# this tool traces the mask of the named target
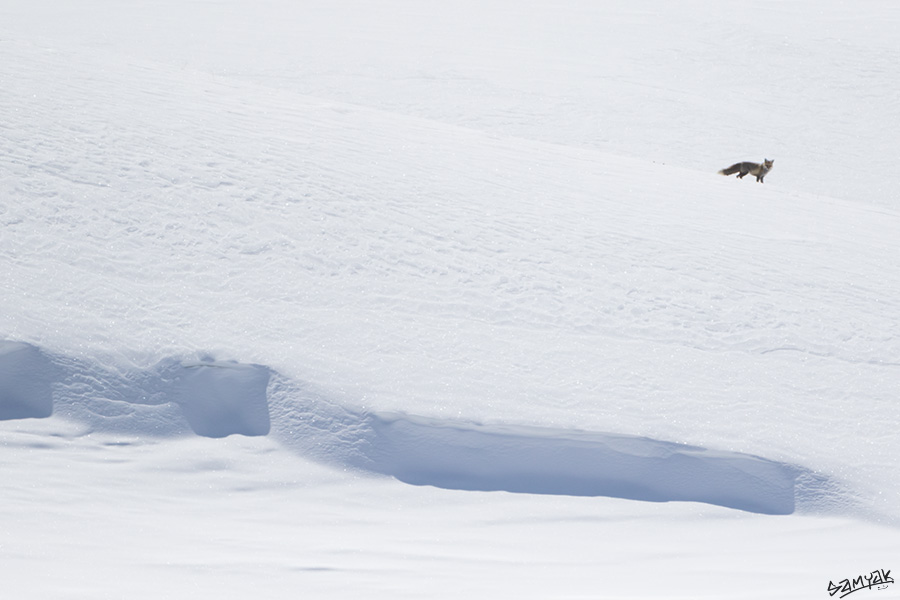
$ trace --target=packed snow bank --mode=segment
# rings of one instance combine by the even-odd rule
[[[36,347],[27,343],[13,342],[0,340],[0,420],[28,418],[41,418],[50,416],[53,411],[53,385],[56,378],[55,370],[46,356]]]
[[[340,406],[264,366],[229,361],[168,359],[150,369],[117,371],[65,357],[50,356],[29,344],[2,342],[0,349],[0,389],[13,399],[4,404],[2,416],[7,419],[51,415],[51,387],[56,385],[63,415],[84,422],[90,431],[119,431],[137,435],[180,436],[191,431],[200,436],[218,438],[236,434],[257,436],[271,433],[270,405],[274,405],[278,440],[311,459],[390,476],[407,483],[453,489],[581,496],[604,496],[647,501],[694,501],[765,514],[789,514],[795,512],[797,479],[804,478],[806,494],[821,495],[825,487],[810,487],[811,476],[805,469],[747,454],[712,450],[639,436],[515,425],[482,425],[459,420],[427,418],[404,414],[362,411]]]

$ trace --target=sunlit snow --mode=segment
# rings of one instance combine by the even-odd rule
[[[900,7],[892,2],[478,2],[138,2],[11,0],[0,11],[0,457],[0,553],[5,593],[17,598],[460,598],[725,598],[828,597],[828,583],[899,565],[900,467],[900,211],[896,189]],[[715,174],[732,163],[776,159],[764,183]],[[889,599],[900,588],[854,592]]]

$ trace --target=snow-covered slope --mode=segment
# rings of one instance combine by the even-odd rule
[[[697,501],[732,528],[758,527],[745,560],[768,573],[805,552],[804,574],[840,578],[818,551],[825,540],[869,561],[898,541],[900,484],[888,476],[900,455],[900,330],[898,210],[889,178],[898,143],[883,125],[900,119],[889,68],[898,58],[892,32],[900,19],[892,3],[866,3],[848,14],[841,6],[769,3],[761,10],[701,2],[678,8],[667,3],[536,3],[526,9],[501,1],[437,7],[419,3],[246,3],[234,0],[217,4],[11,3],[0,22],[0,154],[0,278],[0,420],[8,472],[62,489],[84,477],[100,477],[101,513],[122,502],[110,485],[155,486],[184,455],[184,481],[161,492],[175,504],[187,503],[208,472],[191,453],[209,453],[229,485],[252,491],[251,502],[214,500],[219,516],[265,499],[269,509],[230,535],[253,540],[285,517],[301,488],[317,490],[301,504],[347,527],[361,518],[383,538],[398,522],[334,498],[361,491],[386,503],[415,504],[422,519],[450,517],[471,539],[457,541],[443,568],[489,579],[461,556],[478,553],[477,523],[492,519],[566,522],[544,534],[498,533],[500,545],[528,538],[539,546],[588,514],[608,514],[612,525],[592,524],[591,535],[635,535],[652,546],[650,521],[667,530],[663,553],[684,551],[676,531],[709,532],[691,504],[658,505],[624,500]],[[392,552],[429,555],[415,519],[370,567],[341,558],[356,591],[372,580],[391,598]],[[765,156],[776,162],[764,185],[717,176],[719,167]],[[590,588],[589,566],[562,549],[556,556],[577,592]],[[671,579],[700,566],[631,548],[633,561],[652,560]],[[25,510],[27,483],[15,484],[7,516]],[[764,534],[791,539],[780,554],[763,557]],[[140,465],[136,473],[101,474],[108,460]],[[715,564],[722,541],[689,552]],[[886,541],[870,546],[847,531],[877,531]],[[772,522],[719,508],[796,516]],[[133,509],[146,518],[151,504],[137,491]],[[70,481],[51,464],[76,460]],[[36,550],[15,558],[31,569],[42,554]],[[548,596],[543,585],[502,590]],[[268,569],[249,566],[241,587]],[[160,521],[175,528],[193,519],[168,516]],[[436,590],[416,577],[415,596]],[[411,487],[373,475],[452,490]],[[704,589],[722,595],[728,577]],[[471,490],[523,492],[511,498]],[[538,550],[514,560],[534,565]],[[824,589],[827,580],[792,589]],[[193,572],[184,585],[208,579]]]

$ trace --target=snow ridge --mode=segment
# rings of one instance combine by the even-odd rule
[[[215,438],[236,434],[252,436],[270,434],[296,452],[322,461],[393,477],[407,483],[453,489],[586,496],[606,496],[654,502],[695,501],[764,514],[781,515],[815,507],[832,491],[827,481],[800,467],[746,454],[713,450],[637,436],[517,425],[488,425],[394,413],[357,411],[337,405],[302,383],[285,378],[268,367],[202,357],[196,360],[168,359],[145,371],[115,371],[64,356],[53,356],[30,344],[0,340],[0,419],[49,416],[52,412],[87,424],[89,432],[106,431],[156,436],[179,436],[189,433]]]

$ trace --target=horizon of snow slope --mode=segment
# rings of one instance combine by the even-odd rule
[[[370,592],[375,598],[489,592],[503,596],[718,597],[827,594],[827,582],[886,567],[899,544],[900,484],[889,476],[899,463],[897,225],[884,156],[898,144],[846,114],[830,123],[848,176],[815,166],[782,131],[822,136],[818,115],[799,111],[784,94],[815,83],[815,106],[859,101],[858,83],[870,78],[869,116],[892,122],[898,103],[890,96],[890,3],[863,3],[861,17],[884,11],[882,20],[842,19],[843,7],[822,9],[802,33],[785,37],[763,81],[725,73],[716,62],[737,26],[703,37],[726,19],[702,1],[676,17],[665,3],[554,6],[547,2],[502,13],[506,1],[431,8],[403,2],[381,26],[363,3],[246,3],[235,1],[204,4],[12,3],[1,24],[0,237],[0,431],[7,496],[0,553],[13,568],[12,591],[112,598],[114,582],[132,597],[186,597],[198,585],[223,598],[244,595],[265,580],[269,597]],[[715,175],[731,161],[762,158],[728,146],[735,137],[777,159],[765,185]],[[804,5],[769,4],[782,19],[740,27],[747,49],[779,36],[806,14]],[[851,79],[800,69],[820,55]],[[143,547],[129,558],[116,555],[126,533]],[[660,574],[659,584],[630,585],[648,567]],[[695,145],[698,159],[660,161]],[[90,550],[62,566],[81,540]],[[734,124],[746,112],[760,124]]]

